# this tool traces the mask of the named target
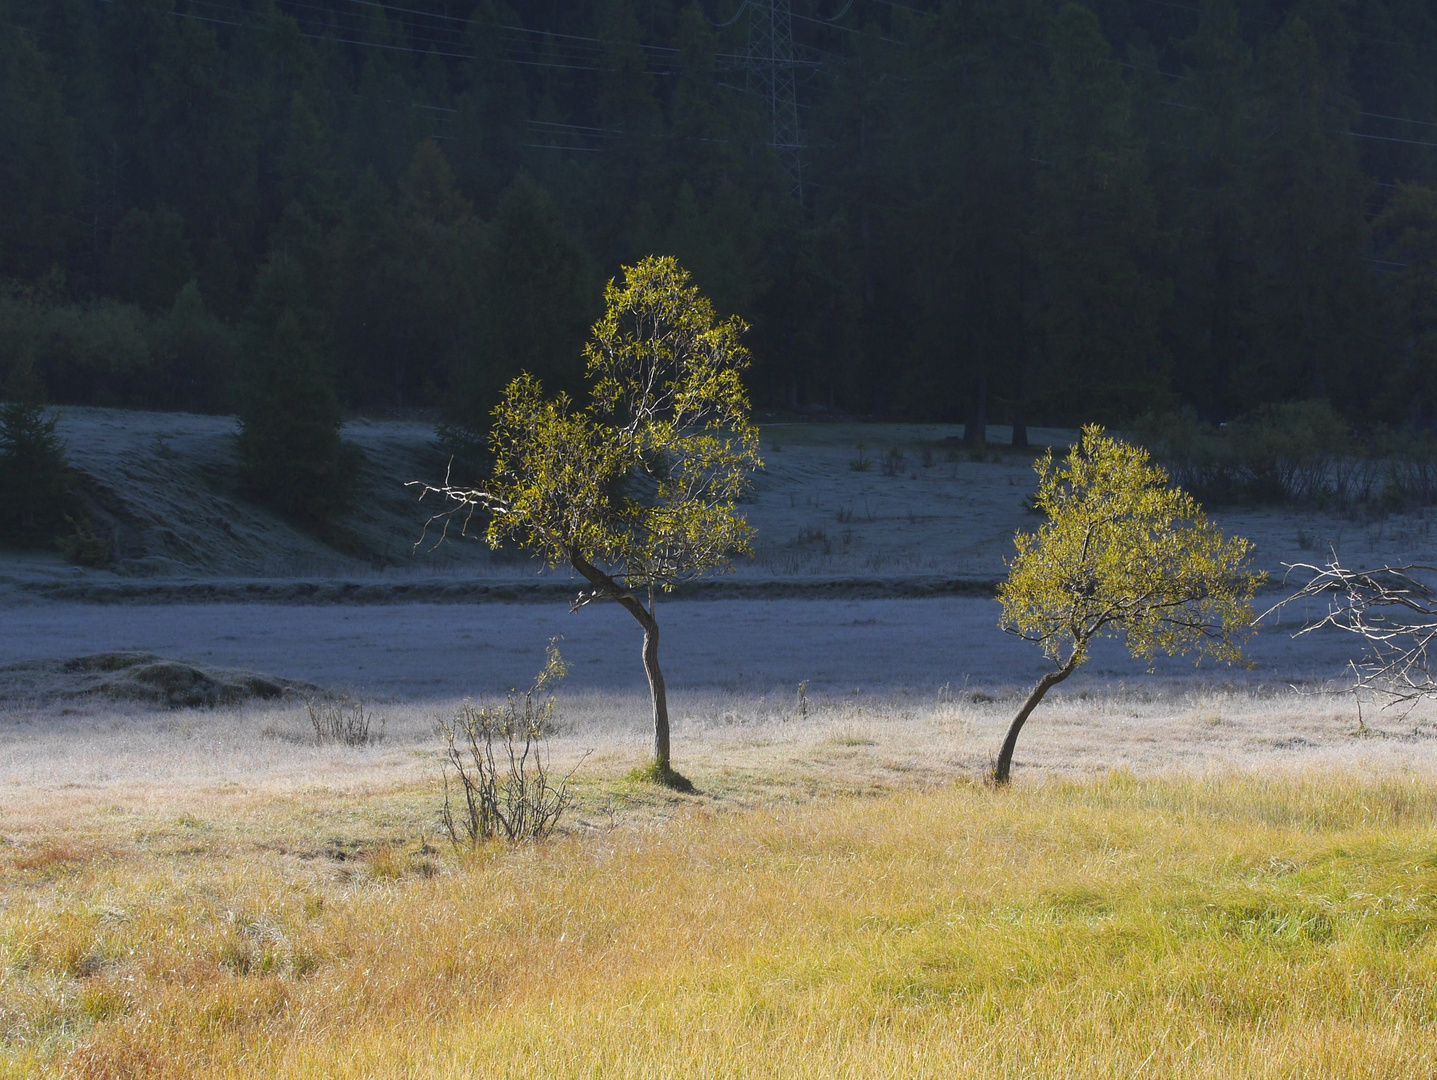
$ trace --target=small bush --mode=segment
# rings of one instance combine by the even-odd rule
[[[549,769],[547,739],[553,730],[556,704],[549,687],[566,673],[560,654],[551,641],[545,666],[527,691],[510,693],[502,707],[479,707],[466,703],[453,722],[439,728],[445,740],[444,797],[440,825],[454,843],[466,842],[472,845],[501,836],[508,841],[542,840],[552,832],[570,801],[569,785],[574,769],[556,782]]]
[[[1256,502],[1316,501],[1334,494],[1333,463],[1352,457],[1355,449],[1349,427],[1324,399],[1262,406],[1233,424],[1230,437],[1235,457],[1243,468],[1250,497]]]
[[[108,299],[72,303],[55,294],[0,284],[0,378],[28,360],[53,401],[71,404],[189,410],[214,413],[227,410],[240,346],[233,332],[206,309],[196,284],[192,281],[175,296],[171,308],[152,314],[140,307]]]
[[[363,702],[341,699],[336,702],[307,702],[307,710],[318,744],[330,743],[351,746],[360,746],[379,741],[386,723],[386,718],[379,717],[379,731],[373,730],[374,714],[365,708]]]
[[[893,477],[902,475],[906,471],[907,459],[906,454],[899,448],[895,446],[890,448],[881,463],[881,471],[884,476]]]
[[[111,554],[109,541],[95,533],[89,518],[81,512],[79,518],[66,514],[62,515],[69,530],[56,537],[56,544],[67,559],[76,565],[95,568],[106,566],[110,562]]]

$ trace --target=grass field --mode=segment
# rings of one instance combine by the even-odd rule
[[[108,721],[118,733],[45,773],[43,739],[0,770],[0,1076],[147,1077],[1415,1077],[1437,1073],[1437,786],[1424,735],[1349,740],[1356,750],[1292,762],[1270,746],[1189,773],[1095,772],[1079,749],[1096,724],[1145,717],[1159,739],[1184,726],[1212,739],[1291,721],[1268,701],[1070,701],[1035,722],[1029,767],[1011,791],[987,789],[960,746],[989,742],[1007,703],[835,708],[815,717],[686,729],[678,747],[700,790],[680,796],[623,779],[630,737],[605,734],[592,701],[586,730],[560,740],[560,756],[597,742],[566,835],[546,845],[459,852],[434,836],[434,758],[417,720],[394,719],[386,747],[354,751],[303,747],[262,714],[232,714],[233,735],[207,743],[200,714]],[[104,782],[66,785],[59,778],[105,762]],[[1309,724],[1342,727],[1335,714]]]

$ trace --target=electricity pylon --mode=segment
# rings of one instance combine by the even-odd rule
[[[802,201],[802,144],[796,96],[795,61],[791,22],[791,0],[748,0],[749,18],[747,53],[750,88],[763,95],[770,108],[772,134],[771,145],[788,175],[792,194]]]

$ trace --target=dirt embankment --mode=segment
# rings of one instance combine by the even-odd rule
[[[111,543],[115,572],[122,577],[166,578],[179,576],[296,577],[354,576],[393,566],[443,567],[493,561],[482,545],[446,545],[436,550],[414,550],[431,510],[404,487],[405,481],[432,478],[445,467],[431,428],[423,424],[359,420],[346,426],[345,438],[363,450],[366,459],[354,508],[325,542],[244,499],[240,494],[237,428],[234,418],[69,407],[62,411],[59,429],[98,533]]]

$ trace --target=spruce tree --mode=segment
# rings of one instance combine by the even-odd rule
[[[323,317],[307,302],[306,276],[298,260],[282,251],[270,257],[256,285],[249,352],[240,399],[242,482],[247,494],[293,521],[312,526],[324,525],[347,507],[358,462],[341,441],[342,411],[330,375]]]
[[[1157,332],[1171,291],[1156,258],[1159,232],[1143,144],[1131,129],[1130,95],[1092,11],[1070,2],[1054,16],[1049,33],[1051,68],[1038,104],[1038,156],[1046,163],[1037,175],[1033,231],[1042,296],[1034,306],[1042,339],[1039,400],[1053,416],[1134,415],[1163,402],[1167,379]]]
[[[43,387],[27,362],[14,371],[6,387],[6,400],[0,404],[0,541],[28,546],[48,546],[63,529],[70,493],[63,445],[55,431],[57,418],[46,406]]]
[[[581,349],[590,314],[593,271],[584,251],[571,235],[546,192],[522,173],[501,199],[491,224],[481,280],[482,292],[469,352],[456,373],[445,411],[441,439],[460,458],[475,458],[485,442],[490,413],[505,383],[521,370],[532,373],[549,385],[565,391],[576,388],[582,372]]]

